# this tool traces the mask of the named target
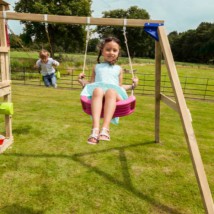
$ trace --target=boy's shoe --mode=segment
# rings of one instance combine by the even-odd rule
[[[54,88],[57,88],[57,84],[56,85],[55,83]]]

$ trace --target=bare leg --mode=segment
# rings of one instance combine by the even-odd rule
[[[108,129],[109,129],[109,126],[113,115],[115,111],[117,98],[117,94],[115,90],[111,89],[110,89],[106,91],[105,96],[104,112],[103,127],[104,127]]]
[[[116,102],[122,99],[120,97],[115,90],[111,89],[110,89],[106,91],[105,96],[104,113],[104,117],[102,129],[99,136],[99,140],[105,140],[109,141],[110,139],[109,132],[109,128],[111,120],[115,111],[116,106]]]
[[[93,92],[91,104],[92,112],[92,118],[93,122],[92,127],[95,128],[99,128],[100,118],[101,113],[102,109],[102,106],[104,94],[103,90],[100,88],[96,88]]]
[[[100,88],[96,88],[93,92],[91,104],[92,116],[92,129],[96,129],[96,130],[94,134],[97,135],[99,134],[100,118],[101,113],[102,109],[102,106],[104,94],[103,90]],[[98,140],[93,137],[89,137],[88,141],[94,143],[98,142],[96,141]]]

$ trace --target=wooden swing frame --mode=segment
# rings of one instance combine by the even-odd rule
[[[212,196],[207,179],[199,150],[193,128],[190,113],[187,107],[180,82],[167,36],[163,25],[164,21],[158,20],[127,19],[127,27],[146,27],[144,25],[157,24],[156,32],[159,38],[155,42],[155,142],[160,143],[160,103],[161,101],[174,110],[179,113],[184,133],[188,147],[194,170],[200,191],[205,211],[209,214],[214,214],[214,208]],[[3,97],[4,102],[11,102],[11,82],[9,72],[9,54],[10,49],[7,45],[5,26],[5,20],[16,20],[38,22],[74,24],[78,24],[87,25],[87,17],[62,16],[54,15],[35,14],[25,13],[6,12],[9,4],[5,4],[5,2],[0,0],[0,54],[1,62],[0,66],[1,70],[0,97]],[[175,100],[173,100],[160,92],[161,84],[161,65],[162,55],[164,56],[165,62],[173,89]],[[13,143],[12,126],[12,115],[5,115],[5,126],[6,138],[7,140],[4,146],[0,148],[0,154],[4,151]],[[91,18],[90,25],[104,25],[124,26],[124,19],[104,18]]]

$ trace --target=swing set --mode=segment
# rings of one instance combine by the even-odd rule
[[[187,107],[177,72],[167,35],[166,35],[164,27],[164,21],[157,20],[127,19],[126,27],[142,27],[151,36],[155,39],[155,131],[154,136],[156,144],[160,142],[160,105],[161,101],[174,110],[179,114],[190,155],[193,167],[197,181],[205,211],[207,214],[214,214],[214,206],[212,196],[207,179],[200,153],[194,132],[190,113]],[[11,81],[9,73],[9,53],[10,49],[7,44],[7,35],[5,27],[5,20],[17,20],[39,22],[75,24],[87,25],[87,17],[62,16],[52,15],[36,14],[24,13],[6,12],[9,8],[8,4],[4,1],[0,0],[0,54],[1,62],[0,66],[1,70],[0,89],[0,95],[5,103],[11,103]],[[170,79],[174,94],[175,100],[172,99],[161,93],[161,67],[162,55],[163,55]],[[12,127],[12,115],[3,113],[5,117],[5,143],[0,148],[0,153],[4,152],[13,142]],[[94,18],[90,17],[90,25],[103,25],[108,26],[112,25],[117,26],[124,26],[124,19],[104,18]]]

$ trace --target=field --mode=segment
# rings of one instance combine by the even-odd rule
[[[72,213],[109,214],[143,213],[154,214],[160,213],[185,214],[197,214],[204,213],[203,207],[186,142],[183,133],[179,116],[172,110],[163,104],[161,106],[161,144],[154,143],[154,97],[137,95],[137,106],[134,114],[120,119],[119,126],[111,126],[111,141],[94,146],[88,145],[86,141],[91,129],[91,119],[83,113],[79,99],[80,90],[48,89],[44,87],[12,85],[12,95],[15,111],[13,118],[13,133],[15,141],[12,147],[0,156],[0,180],[1,186],[0,213],[4,214],[48,214],[59,213],[68,214]],[[214,113],[214,103],[191,100],[187,100],[187,104],[192,114],[193,125],[207,176],[212,193],[214,196],[214,146],[213,142],[214,136],[214,125],[213,121]],[[0,130],[4,130],[3,117],[0,117]]]
[[[186,98],[214,101],[214,67],[211,65],[206,65],[186,63],[176,62],[176,65],[182,88]],[[38,57],[38,52],[23,52],[11,51],[11,76],[13,83],[30,85],[43,85],[40,74],[33,67]],[[70,89],[80,89],[80,85],[77,81],[77,77],[82,70],[83,59],[83,55],[79,54],[56,54],[56,58],[59,58],[60,62],[58,69],[61,73],[61,78],[58,82],[58,87]],[[153,95],[155,88],[155,71],[154,60],[149,59],[133,58],[133,68],[139,79],[139,86],[135,89],[135,94],[148,95]],[[172,88],[165,65],[163,60],[162,65],[161,91],[169,96],[173,96]],[[92,67],[96,61],[96,55],[88,55],[86,71],[87,78],[90,78]],[[129,70],[128,59],[124,57],[120,57],[118,62],[125,70]],[[124,76],[124,84],[131,84],[131,74],[125,71]]]

